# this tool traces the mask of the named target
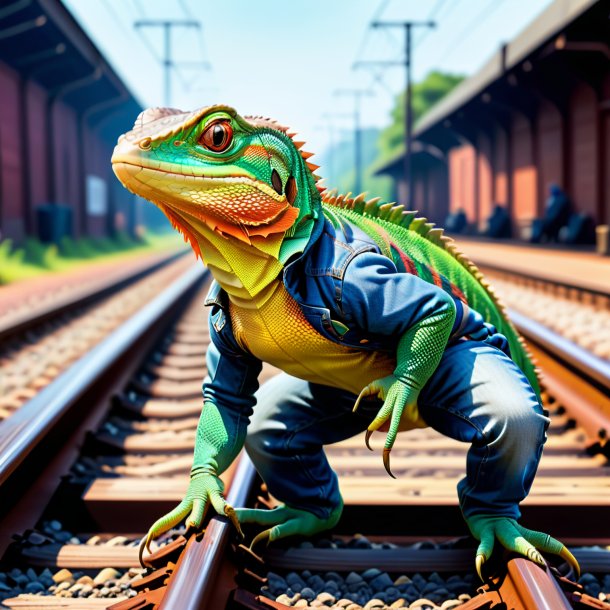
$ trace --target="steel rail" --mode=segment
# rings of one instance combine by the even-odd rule
[[[506,571],[493,577],[477,590],[478,595],[474,596],[471,600],[460,606],[460,610],[573,610],[572,606],[556,580],[549,571],[522,557],[517,557],[508,561]]]
[[[198,265],[191,268],[137,313],[125,322],[74,364],[0,425],[0,485],[4,484],[11,475],[40,442],[51,432],[54,426],[83,395],[99,381],[100,377],[129,352],[135,344],[149,336],[162,315],[178,304],[181,298],[203,278],[206,272],[203,266]]]
[[[539,323],[509,308],[508,313],[509,317],[524,336],[553,355],[569,364],[590,379],[610,392],[610,362],[597,357],[591,353]]]
[[[177,564],[174,572],[168,583],[167,590],[158,610],[201,610],[205,609],[216,610],[223,608],[228,598],[230,590],[219,591],[219,577],[223,567],[223,563],[234,528],[225,516],[215,516],[210,521],[201,540],[193,536],[189,541]],[[226,501],[233,507],[244,507],[251,494],[256,477],[256,472],[248,456],[242,452]]]
[[[11,316],[6,320],[0,323],[0,340],[5,340],[17,334],[40,324],[61,314],[96,301],[113,294],[174,261],[178,258],[185,255],[186,251],[172,254],[147,267],[134,272],[130,272],[119,278],[104,283],[92,290],[82,290],[77,293],[60,297],[51,304],[41,307],[33,312],[25,312],[19,315]]]
[[[502,597],[508,608],[514,607],[526,610],[572,610],[572,607],[554,578],[539,566],[524,558],[515,558],[508,562],[508,574],[500,589]]]
[[[531,271],[524,271],[515,269],[508,266],[484,262],[481,262],[476,265],[481,271],[487,274],[488,272],[502,274],[506,276],[512,276],[526,280],[537,282],[551,286],[576,291],[581,294],[589,294],[606,298],[610,297],[610,288],[603,288],[591,285],[588,286],[580,285],[574,282],[567,282],[560,279],[549,278],[541,274],[532,273]]]

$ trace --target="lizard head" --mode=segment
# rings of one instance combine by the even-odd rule
[[[247,242],[273,235],[291,235],[300,224],[318,216],[320,199],[312,164],[307,161],[309,154],[299,150],[302,143],[294,141],[287,129],[268,119],[240,116],[229,106],[215,105],[188,113],[168,108],[147,109],[139,115],[132,130],[120,136],[112,157],[113,170],[124,186],[134,193],[153,202],[164,212],[176,229],[182,232],[199,255],[197,236],[208,229],[227,237]]]

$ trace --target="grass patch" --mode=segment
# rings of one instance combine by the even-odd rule
[[[85,238],[79,239],[63,238],[59,244],[44,244],[33,238],[27,238],[21,247],[14,247],[10,238],[0,242],[0,285],[7,284],[51,272],[64,271],[90,262],[108,260],[143,253],[175,249],[181,246],[182,242],[177,233],[169,232],[160,234],[148,233],[138,238],[134,238],[125,233],[118,233],[114,238]]]

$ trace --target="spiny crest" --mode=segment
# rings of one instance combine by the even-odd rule
[[[359,214],[381,219],[403,227],[414,232],[447,252],[463,266],[483,287],[499,310],[506,316],[506,309],[480,271],[470,259],[458,250],[453,239],[445,235],[442,228],[435,228],[434,223],[429,223],[425,217],[417,217],[417,211],[408,211],[404,209],[404,205],[393,203],[384,203],[378,198],[366,200],[366,195],[362,193],[356,197],[351,197],[351,193],[344,195],[338,195],[336,189],[322,193],[322,203],[332,206],[349,209]]]
[[[404,205],[393,203],[384,203],[379,198],[367,199],[364,193],[352,198],[350,192],[346,195],[340,194],[335,189],[322,192],[322,203],[330,206],[349,209],[360,215],[378,218],[413,231],[447,252],[465,268],[480,284],[511,327],[527,355],[535,366],[535,360],[525,342],[508,317],[506,308],[495,292],[476,265],[465,255],[458,250],[453,239],[445,234],[443,228],[435,228],[434,223],[429,223],[425,217],[417,217],[417,212],[404,210]]]
[[[255,127],[265,127],[279,131],[283,133],[290,138],[293,144],[300,154],[309,170],[311,171],[316,183],[321,179],[315,172],[320,166],[308,161],[315,153],[302,150],[305,143],[304,141],[298,141],[294,139],[297,133],[285,126],[268,117],[258,116],[247,116],[243,118]],[[318,191],[323,192],[324,188],[318,185],[317,185]]]

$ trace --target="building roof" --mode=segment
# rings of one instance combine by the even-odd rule
[[[46,89],[51,99],[60,98],[92,119],[94,110],[100,109],[94,119],[106,116],[118,107],[133,119],[141,109],[141,104],[114,71],[103,55],[59,0],[15,0],[9,4],[4,3],[0,9],[0,60],[15,70],[22,78],[34,81]]]
[[[535,19],[510,42],[500,47],[488,60],[478,72],[463,81],[429,110],[416,124],[413,133],[415,138],[441,122],[460,109],[494,82],[499,79],[555,36],[582,14],[601,0],[556,0]],[[393,159],[388,163],[377,169],[377,173],[383,173],[396,164],[397,159]]]
[[[570,23],[600,0],[555,0],[512,41],[497,51],[478,72],[458,85],[426,113],[414,128],[414,135],[416,136],[457,110],[473,97],[480,93],[493,82],[503,76],[505,72],[521,62],[537,49],[559,33]]]

